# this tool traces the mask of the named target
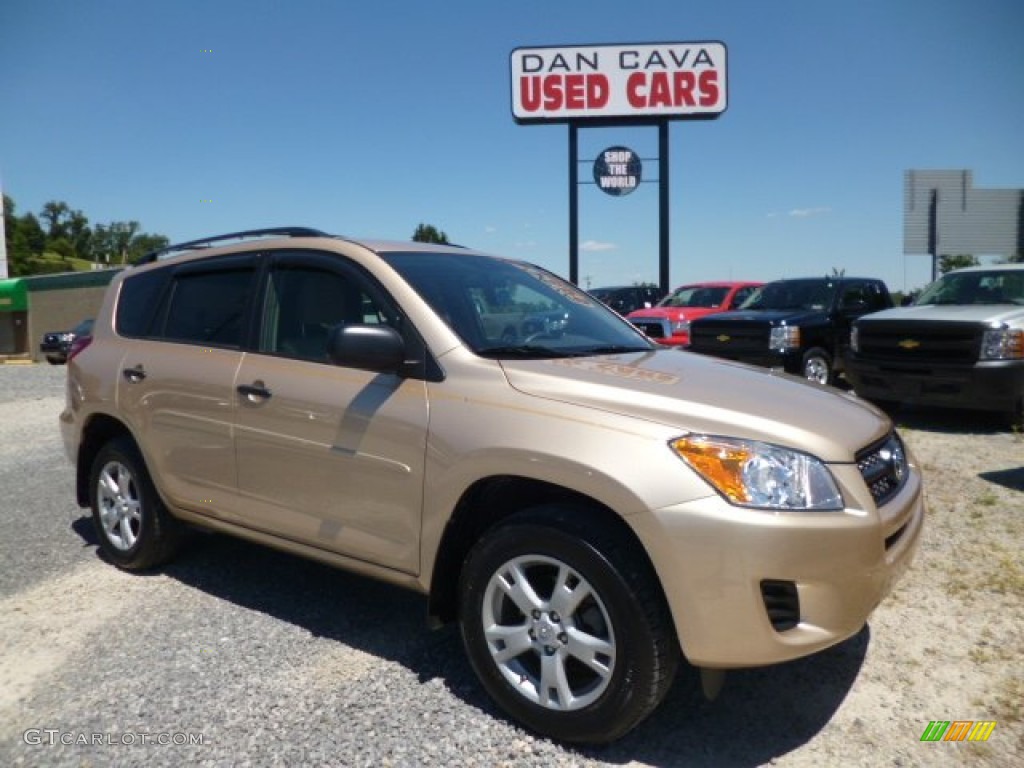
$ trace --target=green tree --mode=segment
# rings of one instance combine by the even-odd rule
[[[127,257],[129,262],[133,263],[144,255],[152,251],[161,249],[171,244],[167,236],[142,233],[135,236],[129,244]]]
[[[28,248],[31,255],[40,255],[45,251],[46,245],[46,235],[37,218],[31,213],[27,213],[19,219],[18,227],[24,236]]]
[[[107,228],[109,243],[110,262],[123,264],[127,263],[131,243],[137,234],[140,227],[139,222],[133,220],[125,222],[111,222]]]
[[[434,226],[420,223],[413,234],[412,241],[417,242],[443,244],[449,244],[448,238],[445,232],[438,230]]]
[[[21,218],[16,215],[16,209],[14,200],[4,193],[3,198],[4,220],[4,233],[6,241],[8,264],[8,273],[11,277],[15,277],[27,274],[27,265],[31,252],[27,239],[23,230]]]
[[[979,261],[975,256],[968,254],[958,254],[956,255],[941,255],[939,261],[939,270],[942,275],[955,269],[979,265]]]
[[[47,236],[51,239],[55,239],[67,236],[67,225],[71,215],[70,207],[64,201],[50,201],[43,205],[43,208],[39,216],[46,221],[48,225]]]
[[[67,239],[71,244],[75,254],[79,258],[92,260],[93,256],[91,247],[92,233],[88,219],[80,210],[75,210],[70,213],[67,224]]]

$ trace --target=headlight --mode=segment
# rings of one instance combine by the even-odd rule
[[[983,337],[980,358],[984,360],[999,360],[1020,359],[1024,358],[1024,330],[1002,327],[986,330]]]
[[[800,330],[799,326],[781,326],[771,328],[770,333],[769,346],[770,350],[782,352],[790,348],[798,348],[800,345]]]
[[[686,318],[674,321],[671,324],[671,329],[673,333],[679,333],[688,332],[690,327],[690,323]]]
[[[830,472],[822,462],[810,455],[765,443],[704,435],[688,435],[670,442],[670,446],[682,459],[731,503],[739,506],[777,510],[840,510],[844,506],[842,496]]]

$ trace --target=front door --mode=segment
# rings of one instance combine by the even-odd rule
[[[257,350],[246,355],[237,373],[235,442],[241,507],[245,525],[299,542],[415,574],[419,568],[419,537],[428,410],[424,380],[340,367],[328,362],[326,345],[330,328],[343,323],[395,323],[396,313],[361,273],[334,256],[326,257],[303,251],[275,255],[262,300],[262,326]]]

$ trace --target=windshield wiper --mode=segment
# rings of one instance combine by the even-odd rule
[[[639,347],[627,345],[606,345],[584,350],[576,350],[569,354],[574,357],[578,357],[609,354],[618,354],[648,352],[652,350],[652,347]]]
[[[553,358],[566,357],[570,354],[563,350],[558,350],[541,345],[509,345],[503,346],[489,347],[479,350],[479,355],[487,357],[524,357]]]

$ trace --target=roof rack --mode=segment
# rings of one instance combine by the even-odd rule
[[[280,227],[249,230],[204,238],[171,245],[147,253],[135,262],[136,266],[142,265],[168,257],[173,253],[180,251],[195,250],[210,247],[211,244],[221,241],[273,236],[286,237],[327,237],[332,236],[319,230],[305,227]]]

